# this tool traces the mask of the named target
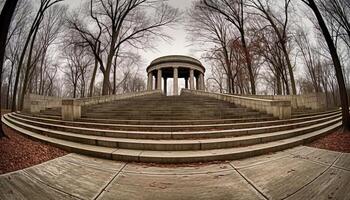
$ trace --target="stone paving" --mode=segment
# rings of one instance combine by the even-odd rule
[[[75,154],[71,154],[22,170],[0,176],[0,199],[121,199],[148,199],[152,200],[157,199],[175,200],[182,199],[282,199],[350,199],[350,153],[342,153],[302,146],[271,154],[236,161],[205,164],[169,165],[156,165],[119,162],[94,158]]]

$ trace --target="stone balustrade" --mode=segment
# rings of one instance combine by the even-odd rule
[[[276,100],[264,99],[253,97],[246,97],[242,96],[225,94],[217,93],[212,93],[203,91],[195,90],[182,89],[181,93],[186,93],[216,98],[216,99],[226,101],[228,102],[237,104],[249,108],[270,114],[271,114],[275,117],[277,117],[280,119],[287,119],[291,118],[291,101],[285,100]]]
[[[148,95],[155,94],[159,93],[160,94],[163,92],[160,90],[154,90],[150,91],[145,91],[130,93],[121,94],[104,96],[100,96],[84,98],[76,99],[63,99],[62,102],[62,119],[65,120],[72,121],[80,118],[81,116],[81,107],[83,106],[99,104],[108,102],[118,100],[126,99],[134,97]]]
[[[24,98],[24,102],[22,112],[29,113],[37,113],[48,108],[50,108],[61,107],[62,103],[62,99],[57,97],[45,96],[33,94],[26,94]]]

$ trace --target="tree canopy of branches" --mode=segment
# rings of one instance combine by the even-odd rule
[[[206,59],[212,61],[211,63],[214,65],[220,65],[224,70],[224,72],[227,76],[227,88],[228,93],[235,93],[234,90],[235,83],[236,67],[241,63],[233,63],[234,55],[232,54],[238,52],[232,49],[235,35],[231,30],[231,25],[217,13],[209,9],[204,5],[200,2],[196,2],[191,9],[189,16],[189,21],[187,27],[187,31],[190,32],[192,36],[192,40],[202,44],[204,49],[206,50]],[[216,80],[217,82],[221,82],[221,80]],[[211,49],[207,47],[212,46]]]
[[[28,45],[30,45],[29,54],[28,59],[27,57],[27,63],[32,63],[31,62],[31,58],[33,50],[34,44],[40,25],[43,20],[45,12],[52,6],[64,0],[40,0],[40,5],[32,24],[30,29],[20,57],[18,64],[15,82],[14,85],[14,90],[12,100],[12,111],[15,111],[17,108],[17,91],[19,87],[19,81],[22,70],[22,66],[27,52]],[[26,74],[30,74],[30,70],[26,69]],[[26,90],[27,89],[22,87],[22,89]],[[27,76],[29,75],[24,75]],[[28,64],[27,65],[28,68]]]
[[[118,1],[110,0],[90,0],[87,11],[90,21],[89,26],[77,17],[70,20],[70,27],[75,30],[81,38],[91,49],[100,66],[99,67],[103,74],[103,82],[102,95],[107,95],[111,93],[112,89],[110,81],[110,75],[115,57],[118,57],[118,50],[123,45],[130,45],[136,48],[144,48],[154,42],[154,38],[163,38],[167,37],[162,31],[163,27],[169,26],[178,21],[179,11],[173,8],[161,1],[133,0],[122,0]],[[153,8],[152,15],[148,14],[145,8]],[[94,31],[88,27],[94,27]]]
[[[247,30],[246,29],[247,14],[244,10],[245,8],[245,4],[246,0],[224,0],[220,1],[216,0],[203,0],[202,2],[211,10],[220,14],[232,24],[238,31],[240,35],[240,39],[246,63],[245,63],[248,73],[250,81],[251,94],[256,94],[256,90],[255,79],[252,63],[251,54],[248,43],[246,35]]]
[[[287,66],[290,78],[291,86],[292,90],[292,94],[296,95],[296,86],[295,82],[293,69],[290,57],[290,54],[287,47],[289,41],[288,30],[289,16],[289,12],[291,0],[284,0],[282,12],[283,12],[283,17],[274,12],[271,6],[271,0],[249,0],[249,6],[254,8],[259,11],[258,15],[269,23],[269,27],[271,27],[277,40],[275,47],[281,49],[282,54],[285,60],[284,60]]]

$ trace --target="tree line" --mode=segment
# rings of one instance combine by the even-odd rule
[[[138,52],[153,47],[157,40],[170,38],[164,28],[169,27],[181,22],[181,12],[160,0],[89,0],[75,8],[70,8],[61,0],[4,0],[0,1],[1,13],[1,45],[0,58],[1,70],[0,105],[13,111],[20,110],[23,106],[24,94],[33,93],[41,95],[71,97],[76,98],[144,90],[145,82],[140,74],[142,59]],[[278,2],[270,0],[195,0],[186,15],[186,28],[192,40],[201,46],[202,56],[210,65],[211,71],[206,81],[208,89],[235,94],[270,94],[283,95],[322,92],[335,103],[339,101],[342,107],[344,127],[349,128],[350,124],[347,90],[350,74],[348,55],[350,48],[350,3],[346,0],[283,0]],[[310,21],[311,26],[305,26],[305,21]]]
[[[25,94],[30,93],[42,95],[70,97],[90,97],[96,95],[107,95],[122,92],[139,91],[145,89],[145,82],[140,71],[142,59],[138,52],[144,49],[153,48],[156,40],[169,38],[163,29],[179,21],[179,11],[162,1],[132,0],[90,0],[75,8],[70,8],[61,0],[19,0],[15,10],[7,38],[2,71],[1,94],[2,106],[13,111],[22,109]]]
[[[200,45],[203,52],[202,57],[211,65],[211,74],[207,81],[208,90],[237,94],[260,94],[291,95],[311,93],[325,93],[327,101],[332,101],[332,105],[341,105],[343,114],[343,124],[349,129],[350,125],[349,108],[349,98],[347,94],[350,87],[349,45],[350,41],[350,3],[346,0],[283,0],[279,1],[267,0],[196,0],[188,13],[187,29],[192,41]]]

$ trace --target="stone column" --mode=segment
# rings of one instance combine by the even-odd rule
[[[175,67],[173,69],[173,95],[178,95],[178,69],[179,68]]]
[[[149,72],[148,75],[148,81],[147,90],[149,90],[149,91],[153,89],[153,79],[152,72]]]
[[[62,120],[73,121],[80,118],[81,116],[81,106],[79,102],[74,99],[63,99],[62,102]]]
[[[199,79],[200,90],[205,90],[204,75],[205,74],[201,73],[200,72]]]
[[[167,77],[164,77],[164,94],[167,95]]]
[[[194,90],[194,70],[192,69],[190,69],[190,89],[193,90]]]
[[[162,74],[162,70],[160,69],[158,69],[157,74],[157,85],[156,89],[159,90],[161,90],[161,86]]]

